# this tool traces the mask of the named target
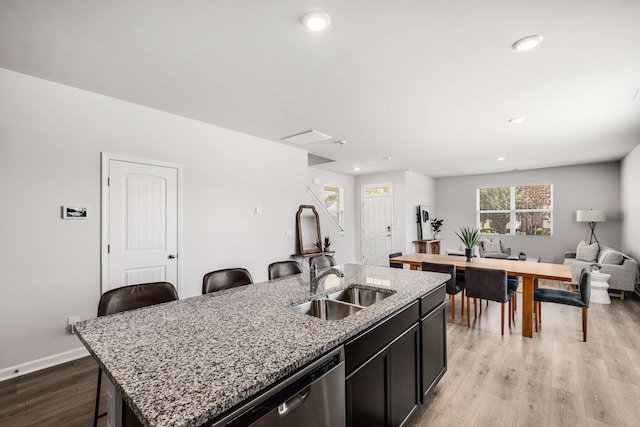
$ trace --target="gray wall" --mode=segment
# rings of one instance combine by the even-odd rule
[[[640,260],[640,196],[638,188],[640,184],[640,146],[638,146],[623,159],[621,169],[621,189],[623,220],[622,227],[622,247],[625,252],[637,260]]]
[[[444,237],[443,248],[458,249],[460,241],[453,231],[458,231],[461,226],[475,226],[476,210],[476,189],[482,187],[523,185],[548,183],[553,184],[553,237],[533,236],[500,236],[505,246],[510,247],[515,254],[521,251],[533,256],[540,256],[543,262],[562,262],[564,251],[574,250],[581,239],[588,240],[590,232],[586,223],[576,223],[575,212],[579,209],[604,209],[607,215],[607,222],[597,224],[596,234],[601,244],[620,248],[621,238],[620,162],[605,163],[481,175],[442,178],[436,179],[436,196],[437,216],[445,220],[442,236]]]

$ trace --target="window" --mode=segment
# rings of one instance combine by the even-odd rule
[[[386,185],[382,185],[384,186],[368,187],[364,188],[364,196],[368,197],[377,196],[386,196],[391,194],[391,187]]]
[[[324,205],[329,213],[336,223],[340,225],[340,227],[344,227],[344,208],[343,189],[339,187],[324,186]]]
[[[477,189],[477,224],[482,234],[530,235],[552,236],[552,184],[542,184],[540,185],[484,188]]]

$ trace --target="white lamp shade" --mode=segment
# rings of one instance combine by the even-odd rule
[[[605,211],[601,210],[588,210],[576,210],[576,222],[606,222],[606,215]]]

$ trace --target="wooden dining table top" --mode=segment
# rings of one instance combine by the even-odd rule
[[[451,264],[455,265],[457,269],[463,270],[469,266],[473,267],[488,268],[504,270],[510,275],[562,281],[571,281],[572,277],[569,265],[526,261],[488,258],[474,257],[471,262],[467,262],[465,256],[442,255],[418,253],[413,253],[392,258],[391,261],[408,264],[414,267],[420,266],[422,262],[429,262],[443,264]]]

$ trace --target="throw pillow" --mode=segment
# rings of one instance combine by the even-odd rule
[[[500,253],[502,252],[501,248],[501,244],[499,239],[497,239],[492,241],[490,240],[486,240],[483,242],[483,246],[484,252],[493,253]]]
[[[599,246],[597,242],[592,244],[588,244],[582,240],[578,245],[576,252],[576,259],[589,262],[596,262],[599,250]]]

